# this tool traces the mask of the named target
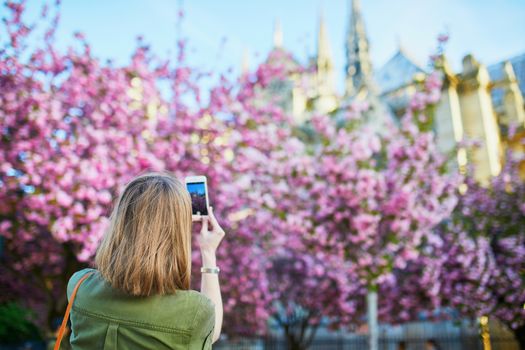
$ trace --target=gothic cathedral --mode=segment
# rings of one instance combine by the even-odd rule
[[[487,67],[468,54],[463,60],[462,72],[453,72],[446,58],[441,56],[444,81],[441,100],[436,110],[434,128],[438,145],[443,152],[457,152],[457,167],[462,171],[470,161],[475,167],[475,177],[485,183],[490,177],[498,174],[504,161],[505,149],[523,152],[525,147],[519,140],[524,136],[525,116],[524,94],[525,90],[525,54]],[[395,118],[402,115],[410,98],[416,91],[416,80],[423,80],[428,71],[413,60],[403,47],[399,47],[397,53],[378,70],[373,69],[369,54],[369,44],[359,0],[351,0],[348,31],[346,38],[345,92],[338,94],[335,87],[335,72],[324,18],[320,17],[317,39],[317,54],[310,61],[311,69],[299,76],[290,77],[290,82],[284,107],[292,114],[298,125],[306,123],[313,112],[335,114],[354,100],[367,100],[371,111],[365,116],[370,124],[380,132],[383,118]],[[292,55],[283,50],[281,29],[277,23],[274,35],[274,52],[287,53],[279,57],[287,57],[287,64],[297,64]],[[479,146],[466,149],[458,146],[466,139],[479,141]],[[509,135],[510,125],[517,126],[518,133]]]

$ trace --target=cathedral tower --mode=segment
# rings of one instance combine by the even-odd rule
[[[335,84],[334,67],[331,50],[326,27],[323,16],[321,14],[319,21],[316,62],[316,81],[317,97],[315,103],[316,110],[326,113],[331,112],[337,108],[337,98],[335,90]]]
[[[316,59],[318,79],[319,89],[322,94],[334,94],[335,84],[334,71],[334,67],[330,45],[323,16],[321,14],[319,21],[317,48],[317,55]]]
[[[361,12],[360,0],[351,0],[351,7],[350,19],[346,41],[346,55],[347,61],[345,69],[346,70],[345,91],[346,96],[351,96],[358,93],[362,88],[368,84],[372,74],[372,67],[369,54],[369,45],[364,23]]]

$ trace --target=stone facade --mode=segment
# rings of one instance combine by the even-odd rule
[[[444,80],[442,100],[438,106],[434,118],[438,146],[444,152],[455,152],[459,171],[464,171],[469,163],[475,165],[475,178],[484,183],[491,177],[498,174],[504,161],[505,150],[509,147],[516,151],[523,152],[525,147],[508,135],[509,125],[517,125],[519,129],[525,127],[525,108],[523,96],[525,89],[525,54],[488,67],[469,54],[464,58],[461,72],[453,72],[446,58],[442,57]],[[341,95],[336,91],[334,66],[325,23],[322,16],[319,20],[316,57],[311,58],[307,71],[290,77],[290,81],[275,92],[283,96],[289,96],[289,101],[282,104],[293,114],[297,125],[307,123],[312,113],[336,114],[350,103],[357,100],[366,100],[371,106],[371,112],[365,118],[380,133],[385,118],[397,118],[402,115],[410,98],[416,91],[416,81],[421,81],[428,72],[420,65],[400,46],[395,55],[382,67],[376,71],[372,67],[369,55],[369,45],[359,0],[353,0],[350,4],[349,24],[346,39],[345,91]],[[282,33],[278,25],[274,37],[274,50],[287,52],[282,47]],[[475,141],[476,146],[461,147],[464,140]],[[282,57],[292,57],[288,54]]]

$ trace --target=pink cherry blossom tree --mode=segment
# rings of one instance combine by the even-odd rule
[[[347,283],[356,287],[349,295],[347,310],[357,310],[356,300],[368,290],[375,293],[382,282],[390,280],[394,268],[405,268],[408,261],[417,259],[425,242],[439,240],[432,229],[450,214],[456,202],[455,192],[458,179],[446,173],[446,157],[437,151],[431,132],[431,112],[439,98],[440,81],[438,74],[433,74],[421,87],[421,92],[415,96],[400,127],[390,125],[391,134],[387,135],[376,135],[359,121],[367,107],[355,105],[347,111],[342,111],[340,126],[328,116],[313,116],[308,133],[316,141],[311,144],[295,137],[296,133],[283,125],[290,123],[271,103],[265,110],[272,109],[273,121],[267,125],[267,119],[250,119],[249,115],[259,116],[260,108],[254,110],[250,104],[250,114],[240,112],[240,122],[247,120],[252,127],[241,128],[246,134],[255,133],[242,140],[254,147],[238,151],[238,159],[243,171],[249,170],[255,175],[247,180],[251,195],[246,205],[254,209],[256,217],[263,217],[267,225],[259,234],[267,234],[280,246],[289,248],[287,255],[300,252],[301,256],[310,256],[311,261],[326,261],[315,257],[326,255],[335,258],[349,278]],[[283,52],[270,53],[269,67],[261,66],[254,76],[263,76],[264,80],[253,79],[260,88],[243,90],[250,99],[265,100],[257,92],[266,89],[275,80],[284,80],[288,75],[286,64],[274,67],[271,59]],[[302,295],[305,300],[292,299],[303,315],[312,315],[308,311],[321,309],[328,310],[321,304],[315,308],[306,302],[313,291],[304,288],[302,283],[295,279],[298,293],[289,292],[284,297]],[[299,336],[290,331],[290,322],[280,322],[291,344],[308,344],[306,332],[298,332]],[[270,270],[296,277],[300,275],[292,267],[282,268],[283,261],[288,261],[286,255]],[[333,317],[332,327],[343,327],[356,323],[353,311],[349,319]],[[310,324],[315,333],[316,318],[300,319],[299,325]],[[304,270],[304,281],[308,280],[309,273]],[[286,232],[286,236],[276,236],[279,231]],[[271,130],[271,134],[260,134],[267,129]],[[265,149],[267,143],[279,141]],[[285,55],[280,61],[290,62]],[[299,318],[289,310],[291,317]],[[286,304],[280,297],[279,304]]]
[[[506,162],[500,174],[491,179],[489,186],[482,186],[469,176],[466,181],[468,188],[465,194],[461,198],[452,218],[451,224],[443,230],[446,241],[442,248],[445,261],[441,275],[442,286],[440,292],[445,301],[451,306],[460,310],[468,315],[494,317],[513,331],[521,347],[525,347],[525,272],[525,181],[520,175],[520,166],[523,162],[523,149],[519,153],[507,152]]]
[[[234,173],[240,186],[239,196],[241,208],[249,209],[253,214],[247,217],[241,225],[257,233],[257,244],[264,248],[267,270],[267,282],[271,300],[267,309],[273,325],[282,330],[291,348],[305,348],[311,343],[321,322],[326,320],[332,329],[355,323],[357,309],[355,300],[352,296],[361,289],[356,276],[343,266],[347,264],[338,256],[322,250],[312,235],[314,228],[303,216],[310,213],[315,203],[310,200],[307,186],[314,175],[315,167],[313,163],[315,159],[308,149],[309,145],[296,137],[291,116],[279,101],[282,96],[269,93],[273,87],[286,85],[290,75],[302,69],[283,51],[275,50],[270,53],[268,60],[259,66],[255,72],[241,78],[241,85],[233,105],[232,121],[235,130],[241,130],[235,149]]]
[[[65,285],[72,273],[89,261],[105,228],[112,200],[126,180],[145,169],[160,169],[164,167],[163,161],[153,156],[150,140],[144,132],[155,133],[148,117],[149,107],[160,100],[159,92],[154,86],[154,81],[163,77],[165,73],[161,66],[154,68],[145,47],[138,47],[129,66],[120,68],[104,65],[91,55],[89,45],[77,36],[82,48],[62,54],[56,51],[52,43],[56,19],[52,20],[42,45],[30,50],[27,43],[32,28],[23,21],[25,1],[8,1],[5,8],[9,10],[5,31],[10,36],[3,38],[0,53],[0,83],[2,90],[0,101],[0,117],[2,121],[2,133],[0,151],[0,233],[4,241],[3,262],[1,267],[3,298],[22,297],[29,303],[43,305],[44,324],[49,326],[55,316],[62,315],[65,305]]]
[[[464,179],[467,189],[466,193],[458,197],[459,201],[450,218],[438,226],[436,232],[439,236],[437,240],[426,243],[422,254],[416,259],[408,262],[404,269],[395,269],[391,278],[381,287],[387,299],[380,308],[380,315],[383,320],[393,323],[400,323],[416,319],[424,313],[428,319],[478,318],[484,316],[497,319],[512,331],[522,348],[524,343],[524,318],[523,299],[524,267],[525,235],[523,230],[525,215],[523,204],[525,183],[519,174],[519,166],[522,161],[522,156],[508,152],[502,172],[491,180],[488,186],[479,185],[471,174]]]
[[[174,67],[153,57],[146,46],[140,41],[129,65],[118,67],[102,63],[90,54],[90,48],[81,35],[76,35],[80,49],[69,49],[66,54],[57,52],[53,45],[53,32],[58,19],[52,20],[43,47],[28,48],[27,39],[34,33],[23,19],[25,1],[10,1],[5,5],[10,17],[6,19],[6,32],[10,36],[2,40],[0,63],[2,93],[0,111],[3,126],[0,152],[0,235],[3,241],[1,284],[4,299],[22,298],[41,311],[43,325],[48,328],[55,317],[62,315],[65,308],[65,284],[73,272],[90,263],[106,224],[111,205],[127,180],[141,172],[153,170],[169,170],[181,177],[191,173],[208,175],[212,201],[220,218],[227,218],[229,213],[241,208],[237,195],[242,188],[242,179],[232,179],[232,171],[242,164],[232,162],[232,144],[238,141],[237,131],[217,115],[222,110],[232,111],[233,100],[223,100],[232,88],[223,77],[210,94],[210,102],[203,104],[198,87],[199,72],[191,69],[184,61],[184,41],[180,42],[180,52]],[[264,252],[255,239],[257,232],[233,219],[226,223],[228,230],[237,233],[224,243],[219,253],[225,278],[230,282],[223,287],[227,319],[225,330],[228,334],[251,335],[265,332],[270,294],[266,289]],[[159,81],[167,81],[171,86],[172,98],[168,101],[159,89]],[[195,268],[200,264],[197,253],[193,258]]]

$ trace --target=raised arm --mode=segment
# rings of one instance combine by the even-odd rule
[[[201,276],[201,292],[209,298],[215,305],[215,326],[212,341],[215,342],[219,339],[221,331],[223,318],[223,307],[218,275],[218,271],[213,272],[213,268],[217,267],[216,254],[216,250],[225,234],[224,230],[219,225],[213,213],[213,208],[210,207],[208,217],[202,217],[202,227],[198,240],[201,253],[203,268],[212,268],[207,272],[202,272]],[[211,230],[208,229],[211,225]]]

